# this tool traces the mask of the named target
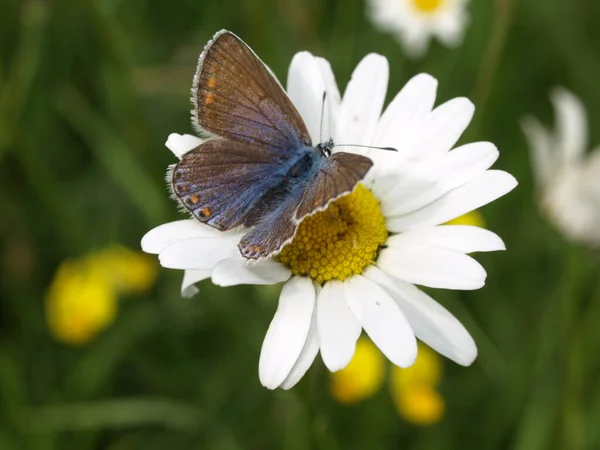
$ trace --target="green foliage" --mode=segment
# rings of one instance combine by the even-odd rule
[[[584,99],[592,125],[600,120],[600,4],[592,0],[473,0],[469,8],[471,20],[464,46],[452,51],[435,43],[425,60],[408,60],[390,36],[378,33],[366,19],[362,0],[307,0],[235,1],[3,0],[0,6],[0,246],[0,450],[111,449],[339,449],[362,448],[527,450],[600,448],[600,356],[600,294],[598,253],[569,245],[538,213],[525,140],[517,123],[526,112],[551,120],[548,92],[554,85],[564,85]],[[339,406],[329,397],[327,371],[318,362],[292,392],[268,391],[258,383],[257,364],[261,343],[276,306],[277,290],[243,287],[222,289],[205,282],[195,299],[179,297],[180,273],[162,269],[155,289],[143,298],[123,301],[116,324],[84,348],[70,348],[51,340],[45,321],[43,295],[59,262],[116,241],[137,249],[142,235],[155,225],[181,217],[164,188],[163,174],[173,157],[163,144],[170,132],[190,133],[188,97],[197,56],[212,34],[223,27],[238,33],[283,80],[292,55],[303,48],[329,59],[342,87],[356,64],[367,52],[379,52],[390,59],[390,95],[394,95],[411,76],[425,70],[439,79],[439,102],[455,96],[470,96],[479,109],[464,141],[491,140],[502,150],[498,166],[514,174],[521,184],[514,192],[482,211],[490,228],[506,239],[508,252],[480,256],[489,274],[486,288],[473,292],[434,292],[435,297],[463,321],[478,343],[480,355],[472,368],[461,368],[448,361],[442,390],[448,406],[445,419],[433,427],[415,429],[396,415],[386,391],[354,407]],[[600,143],[600,130],[591,126],[591,142]]]

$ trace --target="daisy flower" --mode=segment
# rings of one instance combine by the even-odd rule
[[[505,249],[502,239],[490,231],[473,226],[443,226],[439,225],[491,202],[516,187],[516,180],[508,173],[489,169],[499,155],[493,144],[483,142],[465,145],[451,150],[470,121],[475,109],[470,101],[459,97],[433,109],[437,85],[436,79],[424,74],[412,78],[382,113],[388,80],[388,64],[386,58],[371,53],[360,62],[341,98],[329,62],[303,51],[294,57],[288,73],[287,91],[316,143],[320,141],[323,91],[327,92],[321,139],[333,138],[336,143],[395,147],[399,152],[360,149],[375,162],[366,179],[353,192],[331,203],[327,209],[303,220],[294,238],[276,257],[253,263],[242,258],[237,247],[241,232],[221,233],[194,220],[182,220],[162,225],[144,235],[142,249],[158,255],[163,267],[185,270],[182,291],[185,296],[194,292],[194,283],[210,277],[217,286],[284,283],[275,315],[263,342],[259,364],[259,378],[264,387],[288,389],[297,384],[319,353],[329,371],[339,371],[351,361],[362,329],[387,358],[398,367],[412,366],[417,356],[417,337],[441,354],[464,366],[472,364],[477,354],[476,345],[466,329],[453,315],[415,285],[452,289],[479,289],[485,284],[486,272],[468,253]],[[166,144],[178,157],[202,142],[193,136],[171,134]],[[352,152],[353,147],[334,147]]]
[[[375,26],[383,31],[392,33],[399,43],[404,47],[407,54],[413,57],[418,57],[424,55],[428,48],[430,39],[435,36],[448,47],[455,47],[462,43],[464,29],[468,20],[466,9],[466,0],[368,0],[368,14]]]
[[[556,129],[551,131],[546,129],[533,117],[527,117],[521,125],[530,144],[532,167],[540,195],[540,207],[543,214],[569,239],[576,242],[594,246],[600,246],[600,229],[597,225],[600,221],[600,147],[586,155],[587,139],[587,117],[583,104],[575,95],[563,88],[556,88],[550,96],[554,106],[556,118]]]

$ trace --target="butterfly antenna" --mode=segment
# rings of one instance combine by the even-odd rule
[[[323,128],[324,112],[326,96],[326,91],[323,92],[322,103],[321,113],[320,126],[320,133],[319,142],[323,142]]]
[[[393,151],[397,152],[398,151],[396,148],[390,147],[384,147],[372,146],[356,144],[334,144],[334,146],[332,147],[347,146],[358,147],[365,148],[383,150],[389,151]]]

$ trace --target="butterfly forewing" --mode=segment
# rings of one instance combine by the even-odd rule
[[[362,180],[373,164],[369,158],[361,155],[342,152],[331,154],[330,157],[323,159],[321,167],[315,176],[306,187],[303,194],[299,200],[299,205],[295,215],[296,220],[300,220],[306,216],[326,207],[329,202],[343,195],[352,191],[358,182]]]
[[[225,138],[289,152],[303,145],[311,145],[310,137],[305,125],[296,109],[285,92],[269,70],[247,45],[236,36],[228,31],[222,31],[217,34],[205,49],[200,58],[192,92],[194,107],[193,115],[200,129]]]
[[[221,230],[228,230],[240,224],[248,213],[262,198],[264,194],[283,181],[285,174],[279,166],[283,156],[277,150],[238,142],[223,140],[210,140],[184,155],[179,163],[174,166],[171,177],[173,193],[184,207],[202,222]]]

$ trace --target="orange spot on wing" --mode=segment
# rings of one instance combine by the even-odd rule
[[[199,203],[200,202],[200,198],[199,195],[195,194],[194,194],[189,197],[190,202],[194,204],[195,205]]]
[[[210,88],[214,88],[216,85],[216,79],[214,78],[209,78],[207,82],[207,86]]]
[[[208,93],[205,98],[205,103],[206,105],[211,104],[214,102],[214,95],[210,93]]]
[[[203,207],[200,212],[203,217],[207,217],[211,215],[211,209],[207,207]]]

